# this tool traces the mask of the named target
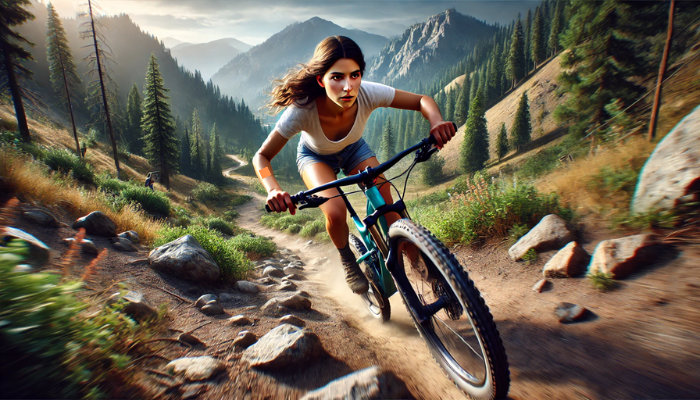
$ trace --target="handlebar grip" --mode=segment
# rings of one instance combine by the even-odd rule
[[[458,129],[458,125],[454,122],[452,122],[453,125],[456,132]]]
[[[273,210],[268,206],[270,205],[265,204],[265,208],[266,212],[271,213]]]

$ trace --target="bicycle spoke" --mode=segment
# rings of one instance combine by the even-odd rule
[[[453,332],[455,336],[459,337],[460,340],[467,346],[471,349],[473,353],[477,355],[483,362],[484,360],[482,356],[481,356],[480,352],[478,352],[468,343],[464,340],[462,336],[453,329],[444,321],[440,318],[436,316],[433,317],[435,318],[441,322],[446,327],[451,331]]]

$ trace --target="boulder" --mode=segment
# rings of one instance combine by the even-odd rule
[[[249,281],[241,280],[239,281],[238,281],[234,284],[234,288],[244,293],[251,294],[256,294],[260,292],[260,289],[258,285]]]
[[[166,369],[167,371],[176,375],[183,375],[185,379],[192,381],[199,381],[208,379],[218,372],[226,369],[225,363],[210,356],[203,356],[199,357],[186,357],[174,360],[166,365]]]
[[[656,238],[653,234],[641,234],[617,239],[607,240],[600,242],[593,252],[592,260],[588,268],[588,274],[594,274],[599,272],[609,274],[615,279],[619,279],[627,277],[640,267],[649,264],[654,261],[658,248],[658,242]]]
[[[241,314],[232,317],[228,319],[228,323],[232,325],[233,326],[241,326],[250,325],[251,323],[250,319],[245,316]]]
[[[120,251],[131,252],[135,252],[139,249],[128,239],[120,237],[115,237],[110,239],[111,243],[114,248]]]
[[[140,240],[138,235],[135,231],[131,230],[132,231],[126,231],[118,234],[117,236],[121,238],[124,238],[129,240],[134,244],[138,244]]]
[[[557,316],[559,323],[571,323],[577,321],[581,319],[585,316],[587,310],[583,307],[578,305],[564,302],[561,302],[555,310],[555,315]]]
[[[559,249],[575,239],[575,233],[562,218],[553,214],[546,216],[531,230],[509,249],[509,256],[515,261],[521,259],[523,255],[532,249],[538,252],[555,249]]]
[[[194,305],[196,308],[200,308],[212,301],[216,301],[218,299],[216,295],[212,294],[206,294],[201,296],[196,300],[196,301]]]
[[[219,267],[209,253],[201,247],[194,237],[190,235],[186,235],[176,240],[161,246],[151,251],[149,255],[149,260],[151,268],[188,280],[196,282],[212,282],[217,281],[221,273]]]
[[[263,275],[269,277],[274,277],[281,278],[285,276],[285,273],[281,270],[275,267],[271,266],[267,266],[263,271]]]
[[[75,229],[84,228],[87,234],[112,237],[116,235],[116,225],[110,218],[100,211],[95,211],[78,219],[73,223],[72,228]]]
[[[261,338],[244,352],[242,357],[242,361],[247,362],[252,368],[272,370],[283,368],[294,365],[300,365],[311,360],[322,353],[323,349],[317,335],[308,329],[304,328],[300,328],[289,324],[284,324],[273,329]]]
[[[253,333],[248,331],[241,331],[236,338],[232,343],[232,346],[237,347],[243,348],[247,348],[257,342],[258,340],[257,336]]]
[[[332,400],[355,399],[366,399],[370,400],[389,399],[412,398],[404,382],[395,376],[392,372],[386,371],[377,366],[373,366],[350,374],[332,381],[320,388],[310,392],[301,398],[301,400]]]
[[[54,215],[49,212],[44,210],[35,209],[31,209],[21,213],[22,218],[33,223],[46,227],[56,228],[60,226],[58,219]]]
[[[565,278],[575,276],[584,273],[590,260],[590,256],[581,245],[574,241],[568,244],[551,258],[545,265],[543,269],[543,275],[550,278],[561,277]]]
[[[669,210],[679,206],[682,198],[691,194],[692,199],[683,201],[700,202],[700,107],[696,107],[692,112],[685,117],[661,140],[641,171],[632,203],[631,210],[635,213],[644,213],[659,210]]]
[[[302,328],[306,325],[305,321],[298,317],[290,314],[283,317],[279,320],[280,325],[281,324],[288,324],[296,326]]]
[[[41,241],[32,235],[19,229],[8,227],[0,227],[0,236],[4,241],[15,240],[25,241],[29,249],[29,253],[26,261],[32,264],[38,264],[38,265],[46,263],[49,259],[50,255],[50,248]]]

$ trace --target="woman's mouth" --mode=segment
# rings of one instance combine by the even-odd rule
[[[343,101],[348,102],[353,100],[354,96],[345,96],[340,98]]]

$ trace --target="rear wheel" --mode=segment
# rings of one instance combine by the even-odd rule
[[[406,219],[402,219],[391,225],[389,232],[392,249],[398,251],[398,266],[392,268],[395,278],[403,273],[410,284],[409,288],[399,286],[399,291],[408,306],[407,298],[412,298],[414,293],[428,317],[421,322],[411,307],[407,307],[420,333],[437,361],[461,390],[476,399],[503,399],[508,393],[510,380],[506,353],[491,314],[483,299],[471,280],[452,254],[426,229]]]
[[[377,318],[381,318],[382,322],[386,322],[390,319],[391,309],[389,301],[383,293],[382,289],[376,284],[377,280],[374,273],[375,269],[370,266],[374,266],[379,270],[378,259],[374,256],[370,256],[362,262],[361,267],[368,279],[370,284],[369,291],[361,295],[366,304],[371,315]],[[363,242],[354,235],[350,234],[349,239],[350,246],[357,259],[366,252],[366,248]]]

